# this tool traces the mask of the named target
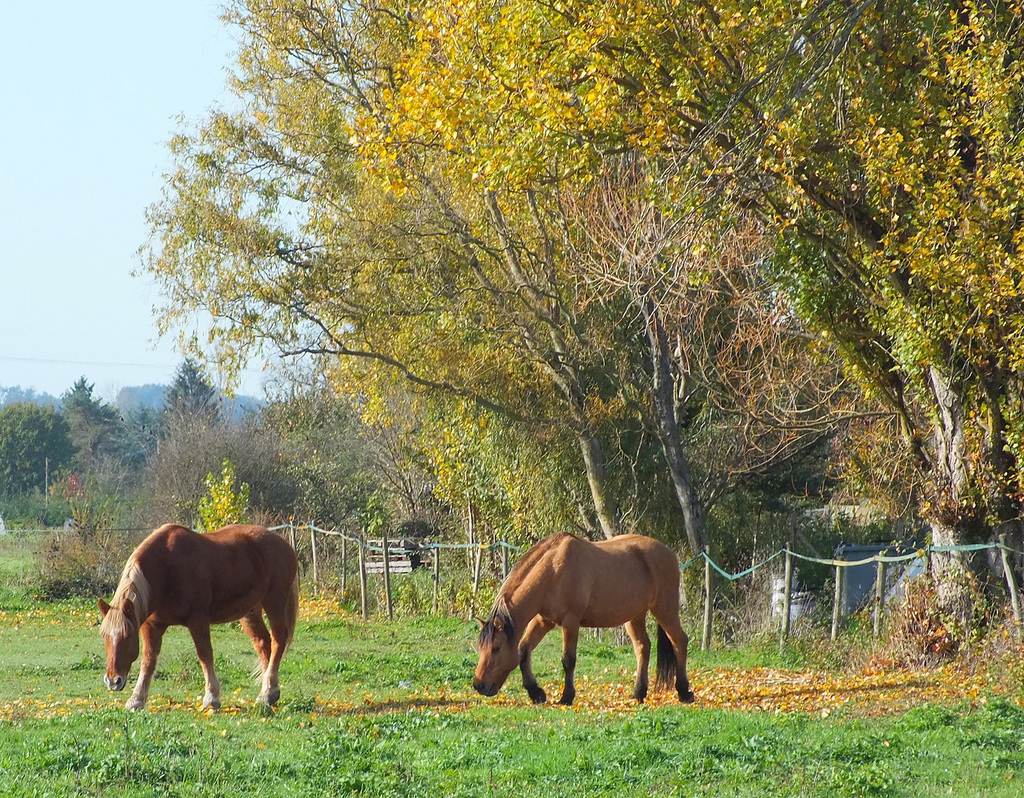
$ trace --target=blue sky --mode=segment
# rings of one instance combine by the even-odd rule
[[[219,19],[222,3],[217,0],[99,0],[93,3],[60,1],[0,3],[0,29],[5,31],[0,60],[0,387],[20,386],[60,396],[82,375],[92,382],[98,395],[111,401],[122,386],[169,382],[181,360],[172,337],[159,341],[153,308],[161,300],[151,281],[130,276],[139,264],[137,251],[146,238],[145,209],[161,196],[162,176],[170,167],[166,143],[180,127],[178,116],[197,124],[216,106],[228,103],[227,74],[235,59],[232,33]],[[242,393],[263,394],[259,363],[243,378]]]

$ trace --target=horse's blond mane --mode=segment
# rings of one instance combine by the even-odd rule
[[[148,581],[144,575],[134,555],[126,563],[118,585],[110,603],[110,608],[104,617],[100,627],[101,635],[108,637],[131,634],[134,630],[132,623],[123,610],[124,602],[131,600],[136,618],[140,622],[147,617],[151,589]]]

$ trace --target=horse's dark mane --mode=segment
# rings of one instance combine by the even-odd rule
[[[503,628],[503,632],[513,644],[518,641],[508,597],[524,580],[539,560],[548,555],[549,550],[566,537],[575,537],[563,532],[559,532],[546,537],[533,546],[514,566],[500,588],[488,620],[482,626],[479,639],[480,646],[493,644],[497,631],[495,620],[499,621]]]
[[[515,624],[507,604],[503,596],[500,594],[488,619],[482,626],[479,638],[480,647],[493,645],[498,632],[496,621],[500,622],[503,633],[507,636],[509,641],[516,642],[515,631]]]
[[[536,544],[515,564],[499,591],[499,597],[506,596],[516,588],[524,580],[540,558],[547,556],[550,549],[563,540],[573,536],[563,532],[558,532],[543,539]]]

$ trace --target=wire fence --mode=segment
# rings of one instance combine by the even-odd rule
[[[473,543],[416,542],[407,539],[369,538],[354,532],[323,528],[313,524],[285,524],[271,528],[279,533],[288,535],[294,548],[306,548],[302,536],[308,536],[310,580],[314,594],[321,590],[325,557],[323,546],[327,538],[341,542],[340,585],[343,593],[349,594],[348,580],[354,566],[359,588],[359,603],[362,616],[367,619],[370,614],[371,594],[377,591],[368,580],[379,575],[383,589],[383,609],[389,619],[394,617],[392,576],[430,568],[432,588],[430,602],[434,613],[439,609],[443,561],[454,564],[447,552],[463,552],[469,568],[468,614],[471,618],[477,609],[485,558],[490,561],[492,571],[504,581],[515,558],[528,547],[502,541]],[[874,567],[874,573],[868,600],[874,635],[879,636],[886,599],[886,585],[892,566],[921,561],[928,570],[933,555],[995,553],[1000,559],[1015,624],[1022,624],[1018,582],[1010,558],[1012,554],[1020,560],[1024,555],[1004,542],[951,546],[929,545],[894,554],[884,551],[858,559],[824,558],[797,553],[791,546],[782,548],[747,568],[737,572],[729,572],[704,552],[679,565],[682,572],[703,566],[701,647],[706,650],[712,643],[716,597],[716,578],[735,583],[768,568],[777,568],[776,561],[783,559],[781,605],[778,609],[780,644],[790,635],[793,618],[794,579],[795,561],[834,569],[834,587],[831,618],[831,637],[834,641],[840,633],[846,603],[844,569]],[[148,529],[113,529],[104,531],[132,535],[148,533]],[[52,533],[56,530],[7,530],[19,534]],[[55,531],[59,535],[75,531],[68,529]]]
[[[679,565],[682,572],[703,562],[704,569],[702,649],[708,649],[712,642],[715,595],[715,575],[733,583],[773,565],[781,557],[784,561],[780,630],[780,643],[791,634],[794,560],[832,568],[835,573],[831,629],[831,640],[838,638],[844,611],[844,570],[874,565],[875,571],[871,608],[874,636],[879,636],[885,602],[885,591],[889,566],[920,560],[929,566],[933,554],[976,554],[982,552],[997,552],[1001,560],[1015,623],[1021,624],[1021,610],[1017,580],[1009,556],[1023,554],[1002,542],[953,546],[923,546],[903,554],[880,553],[854,560],[814,557],[798,553],[787,546],[748,568],[735,573],[727,571],[704,552]],[[316,536],[340,538],[345,547],[351,544],[356,547],[362,616],[369,617],[367,580],[370,573],[380,574],[384,583],[385,609],[389,619],[394,617],[390,577],[394,573],[406,573],[412,569],[412,556],[422,557],[432,569],[433,607],[437,608],[443,550],[468,551],[472,558],[472,612],[479,589],[484,555],[498,552],[501,556],[500,576],[502,580],[508,576],[512,556],[528,548],[503,541],[487,543],[449,543],[431,542],[407,546],[404,541],[370,540],[349,532],[323,529],[315,525],[289,525],[274,527],[279,532],[288,531],[295,546],[296,535],[304,531],[309,533],[312,556],[312,583],[314,592],[319,589],[319,570]],[[343,579],[347,574],[347,547],[343,549]]]

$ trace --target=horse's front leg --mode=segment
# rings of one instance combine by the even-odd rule
[[[162,637],[166,628],[145,621],[141,626],[140,631],[142,654],[140,664],[140,672],[133,692],[126,704],[126,709],[134,711],[142,709],[145,705],[162,643]]]
[[[577,658],[577,650],[579,631],[579,622],[572,619],[563,621],[563,649],[561,661],[564,673],[564,687],[559,703],[569,707],[573,703],[576,693],[574,682],[574,674]]]
[[[209,622],[204,619],[190,622],[188,627],[196,649],[205,677],[205,693],[203,701],[203,707],[219,709],[221,705],[220,696],[220,684],[215,674]]]
[[[520,641],[519,648],[519,663],[524,687],[533,703],[544,703],[547,699],[546,693],[538,684],[532,669],[532,652],[543,638],[555,626],[538,615],[533,618],[528,625]]]

